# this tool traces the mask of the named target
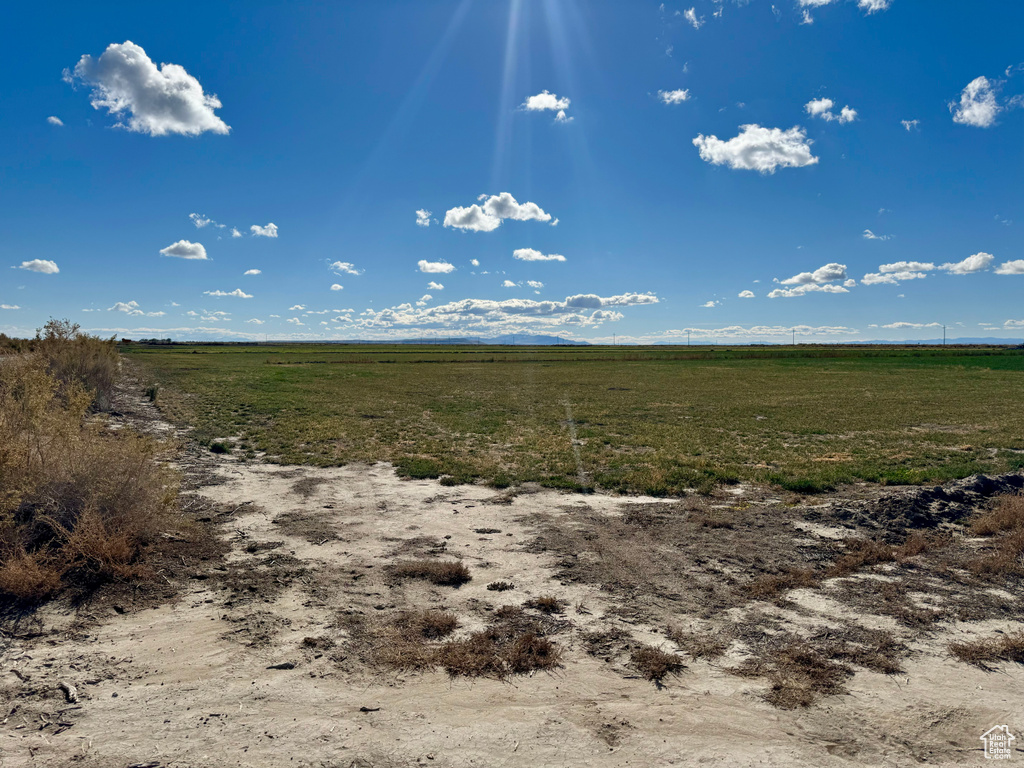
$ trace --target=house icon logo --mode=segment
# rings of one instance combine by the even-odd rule
[[[993,727],[980,737],[984,744],[984,755],[986,759],[1007,760],[1011,758],[1014,749],[1013,742],[1017,739],[1009,730],[1008,725],[998,725]]]

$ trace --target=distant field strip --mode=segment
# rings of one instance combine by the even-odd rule
[[[979,472],[1005,472],[1024,465],[1024,352],[1002,348],[736,348],[480,347],[337,345],[127,346],[126,352],[159,387],[158,404],[171,415],[194,425],[197,438],[206,443],[228,439],[236,452],[279,462],[331,466],[357,461],[391,461],[404,474],[455,483],[482,480],[498,486],[532,480],[553,487],[593,487],[665,495],[749,479],[809,492],[856,480],[890,483],[938,482]],[[577,432],[566,441],[565,419]]]

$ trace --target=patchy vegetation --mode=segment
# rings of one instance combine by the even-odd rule
[[[1001,661],[1009,661],[1024,665],[1024,631],[965,642],[950,643],[949,648],[950,653],[959,660],[989,670],[989,665]]]
[[[456,561],[425,560],[400,561],[392,567],[391,572],[396,579],[419,579],[426,580],[438,586],[445,586],[458,587],[470,581],[472,577],[469,570],[463,563]]]

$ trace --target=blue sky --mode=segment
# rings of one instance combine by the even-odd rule
[[[1024,159],[1024,3],[996,2],[977,7],[922,0],[700,0],[661,4],[644,0],[383,0],[321,3],[25,4],[8,11],[1,57],[8,79],[0,125],[0,332],[29,335],[50,316],[67,317],[98,334],[186,339],[328,339],[544,333],[602,342],[734,341],[809,341],[935,338],[946,324],[950,337],[1024,338],[1024,202],[1020,182]]]

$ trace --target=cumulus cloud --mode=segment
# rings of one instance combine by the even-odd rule
[[[343,286],[339,284],[335,283],[330,286],[330,290],[333,291],[338,291],[343,290]]]
[[[306,325],[297,318],[290,318],[285,321],[296,326],[302,326]]]
[[[132,316],[137,316],[160,317],[165,315],[166,313],[162,311],[149,312],[145,312],[140,309],[139,303],[133,300],[128,302],[117,302],[106,310],[109,311],[117,311],[125,313]]]
[[[878,269],[879,273],[910,272],[923,272],[930,271],[935,269],[935,265],[932,263],[913,261],[900,261],[892,263],[880,265]]]
[[[1024,320],[1015,320],[1009,319],[1004,322],[1003,327],[1008,329],[1013,328],[1024,328]]]
[[[956,123],[978,127],[987,128],[994,124],[997,116],[1002,109],[997,102],[995,90],[996,84],[983,76],[979,76],[968,84],[962,91],[959,102],[950,102],[949,107],[953,114],[953,119]]]
[[[52,125],[57,126],[62,126],[64,125],[63,121],[59,118],[55,116],[47,116],[47,122]]]
[[[261,325],[264,324],[264,321],[260,319],[256,318],[253,318],[246,321],[245,322],[249,324]]]
[[[912,120],[900,120],[901,124],[905,129],[906,131],[911,132],[911,131],[919,128],[920,121],[916,119]]]
[[[503,281],[502,287],[507,288],[512,288],[517,287],[517,283],[514,282],[510,280],[507,279]]]
[[[719,305],[720,301],[710,300],[701,305],[702,308],[713,308]]]
[[[857,115],[857,111],[845,105],[837,116],[832,110],[835,105],[831,99],[825,98],[813,100],[805,104],[805,110],[810,116],[819,118],[830,122],[835,120],[841,124],[849,123],[856,119]]]
[[[196,228],[203,228],[213,223],[212,219],[197,213],[190,213],[189,218],[194,224]]]
[[[306,307],[305,305],[297,304],[289,308],[289,311],[303,311],[307,308]]]
[[[560,98],[546,90],[541,93],[527,98],[523,105],[521,105],[521,109],[528,111],[563,111],[569,108],[571,101],[569,98]]]
[[[484,205],[476,204],[466,207],[456,207],[448,210],[445,215],[444,226],[470,231],[492,231],[500,226],[503,219],[549,221],[552,217],[532,201],[521,204],[509,193],[503,192],[495,196],[481,195],[479,199]]]
[[[863,238],[871,240],[875,240],[884,241],[890,240],[892,236],[888,235],[876,235],[873,231],[869,229],[865,229],[862,234]]]
[[[423,227],[429,227],[431,221],[432,212],[424,209],[418,209],[416,212],[416,225]]]
[[[262,271],[258,269],[249,269],[242,274],[245,276],[253,276],[262,274]]]
[[[227,297],[244,298],[248,299],[254,297],[251,295],[246,293],[240,289],[236,289],[233,291],[227,292],[219,290],[211,291],[204,291],[204,295],[209,295],[215,297]]]
[[[17,268],[44,274],[56,274],[60,272],[58,266],[53,260],[33,259],[34,260],[23,261]]]
[[[738,294],[738,298],[754,298],[755,294],[749,290],[744,290]]]
[[[658,97],[663,103],[672,105],[679,104],[689,99],[689,90],[685,89],[678,89],[670,91],[658,90]]]
[[[921,329],[935,327],[942,327],[942,324],[937,322],[925,323],[919,323],[901,321],[882,325],[881,328],[892,329]]]
[[[864,275],[861,281],[864,285],[886,284],[897,285],[903,281],[927,278],[926,272],[907,269],[908,270],[888,271],[881,271],[877,273],[868,273]],[[885,266],[894,266],[892,265],[882,265]]]
[[[567,258],[559,254],[544,254],[534,249],[528,248],[514,249],[513,256],[515,259],[529,262],[546,261],[552,261],[565,262]]]
[[[808,283],[797,286],[791,289],[775,289],[768,294],[768,298],[791,298],[801,296],[811,292],[838,293],[849,293],[848,289],[843,286],[831,284]]]
[[[242,233],[236,228],[232,226],[231,233],[232,238],[238,238],[242,237]]]
[[[480,264],[479,260],[474,258],[470,262],[472,266],[476,267],[480,266]]]
[[[778,167],[804,167],[818,163],[820,159],[812,155],[810,147],[811,140],[807,139],[804,129],[796,127],[783,131],[777,128],[765,128],[755,124],[740,126],[741,133],[725,142],[714,136],[698,135],[692,142],[698,148],[702,159],[716,165],[726,165],[733,169],[754,170],[763,173],[774,173]]]
[[[421,307],[424,306],[432,300],[433,296],[430,294],[424,294],[418,301],[417,299],[416,305]]]
[[[278,238],[278,227],[273,223],[268,223],[266,226],[252,225],[250,229],[254,236],[258,236],[272,238]]]
[[[1024,260],[1017,259],[1019,260],[1006,261],[995,269],[995,273],[1001,275],[1020,275],[1024,274]]]
[[[847,276],[846,271],[847,267],[843,264],[833,263],[829,263],[812,272],[803,272],[779,282],[784,285],[796,285],[821,284],[839,280],[845,280]]]
[[[213,111],[223,106],[216,95],[205,93],[198,80],[179,65],[164,63],[158,68],[142,48],[129,40],[121,44],[110,44],[97,60],[88,55],[83,55],[72,71],[65,70],[64,77],[69,82],[81,81],[92,88],[90,103],[96,109],[106,109],[120,121],[116,125],[131,131],[156,136],[175,134],[195,136],[208,131],[217,134],[228,134],[231,128]]]
[[[205,248],[201,243],[193,243],[187,240],[180,240],[159,251],[163,256],[180,258],[188,260],[207,260],[208,258]]]
[[[444,290],[444,285],[431,280],[428,284],[428,288],[432,290]]]
[[[364,270],[359,270],[352,263],[336,261],[329,265],[330,270],[338,274],[362,275]]]
[[[691,8],[683,12],[683,16],[688,23],[695,29],[699,29],[705,24],[705,20],[704,16],[698,17],[694,7]]]
[[[994,260],[994,256],[984,252],[979,253],[972,255],[957,263],[945,263],[938,268],[952,274],[963,275],[975,273],[987,269]]]
[[[539,289],[544,287],[544,283],[540,281],[532,280],[527,280],[526,283],[530,288]]]
[[[453,272],[456,269],[454,265],[443,261],[433,262],[425,260],[418,260],[418,267],[420,272],[427,273],[434,273],[445,274]]]

